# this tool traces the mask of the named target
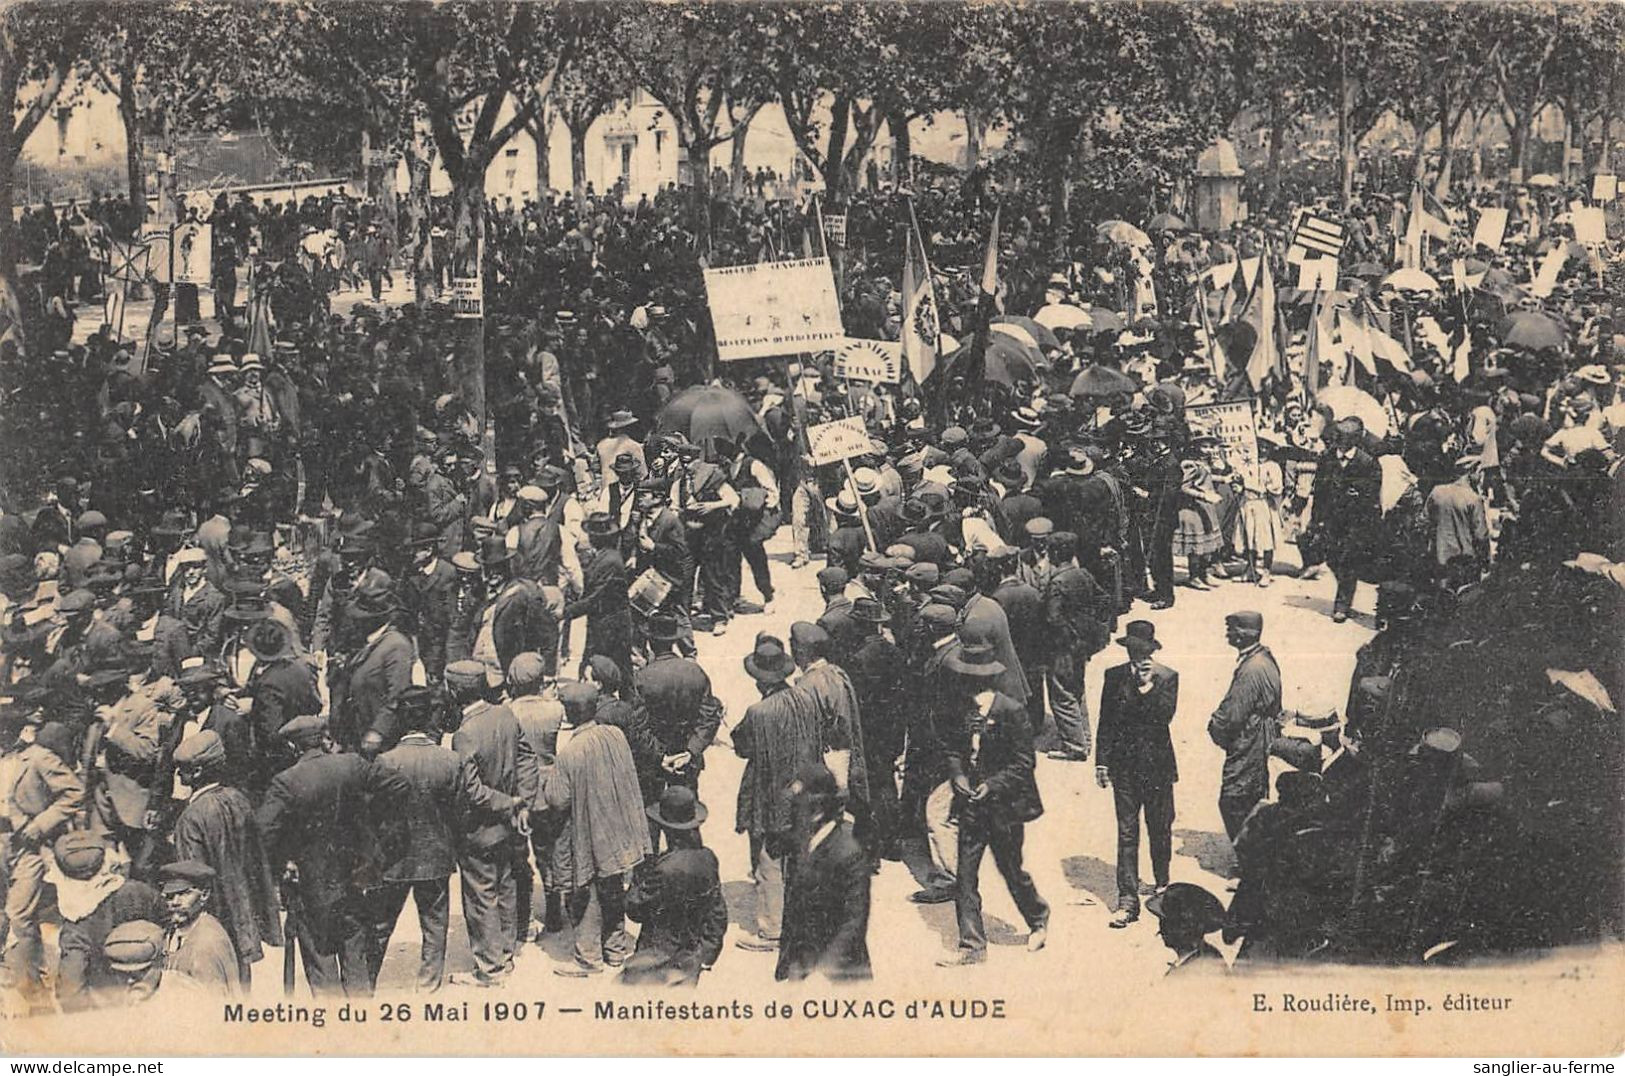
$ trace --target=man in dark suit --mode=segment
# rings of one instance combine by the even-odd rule
[[[582,616],[587,618],[586,637],[582,652],[584,660],[598,654],[611,658],[619,668],[631,668],[632,625],[628,599],[627,570],[620,551],[620,529],[616,518],[604,512],[593,512],[582,524],[592,544],[592,555],[583,570],[583,592],[580,598],[567,604],[565,612],[566,622]]]
[[[1128,651],[1129,661],[1106,670],[1101,697],[1096,775],[1100,787],[1112,786],[1118,828],[1117,855],[1118,913],[1109,926],[1120,929],[1139,919],[1139,843],[1140,815],[1143,810],[1157,892],[1168,887],[1174,812],[1173,785],[1177,779],[1177,768],[1169,728],[1178,704],[1178,672],[1151,659],[1160,646],[1150,621],[1138,620],[1125,625],[1125,634],[1116,641]]]
[[[619,978],[628,985],[693,985],[703,971],[711,968],[720,954],[728,924],[728,910],[724,900],[716,855],[700,843],[699,828],[708,812],[688,787],[674,786],[665,790],[657,803],[645,809],[648,816],[666,835],[668,851],[636,867],[626,902],[627,916],[642,925],[634,954],[628,958]]]
[[[494,649],[495,670],[499,679],[518,654],[535,651],[543,656],[548,676],[555,674],[559,647],[559,624],[547,606],[540,584],[518,574],[514,566],[514,554],[500,538],[492,536],[482,543],[479,561],[489,599],[484,608],[473,620],[471,627],[470,652],[482,653],[482,637],[488,624],[491,644]]]
[[[988,849],[1029,929],[1028,950],[1042,950],[1047,940],[1048,904],[1042,899],[1022,863],[1025,824],[1041,816],[1043,809],[1034,777],[1035,751],[1025,705],[991,688],[1004,669],[991,644],[965,641],[957,652],[944,658],[944,668],[962,678],[957,703],[943,715],[941,734],[951,785],[959,809],[958,866],[955,899],[960,938],[958,954],[938,960],[940,966],[970,965],[985,962],[987,945],[978,878],[983,854]]]
[[[375,982],[387,951],[390,938],[410,891],[416,906],[421,934],[421,953],[416,983],[420,991],[435,991],[442,986],[449,914],[449,879],[456,867],[456,842],[463,831],[527,811],[530,805],[489,787],[480,780],[472,760],[441,746],[439,722],[433,706],[434,692],[429,688],[413,686],[404,691],[397,706],[403,734],[396,746],[379,757],[378,764],[404,776],[410,787],[402,813],[409,842],[401,859],[385,870],[383,883],[368,891],[370,937],[369,970]]]
[[[394,708],[400,695],[410,684],[415,653],[412,640],[392,622],[397,610],[391,577],[379,570],[369,569],[353,589],[343,613],[355,638],[361,640],[359,648],[346,660],[341,691],[333,697],[334,739],[342,746],[360,752],[370,758],[392,747],[399,736]]]
[[[297,869],[295,933],[313,994],[370,995],[374,985],[367,956],[367,934],[363,891],[381,880],[400,832],[396,827],[410,790],[407,779],[354,753],[339,753],[321,718],[304,715],[284,726],[278,734],[300,753],[298,761],[273,779],[255,816],[273,871],[290,862]]]
[[[447,659],[448,642],[459,579],[458,573],[449,558],[440,554],[441,533],[432,523],[420,523],[414,539],[413,563],[401,580],[401,601],[417,643],[419,656],[429,682],[437,682],[441,679]]]
[[[821,598],[826,604],[816,623],[828,633],[832,642],[831,658],[838,664],[845,665],[845,660],[857,646],[862,634],[852,616],[852,601],[845,593],[850,580],[846,570],[837,566],[828,566],[816,573]]]
[[[1027,701],[1034,728],[1042,728],[1044,723],[1044,684],[1047,673],[1049,628],[1044,597],[1035,587],[1021,579],[1019,573],[1019,550],[1010,546],[1000,546],[988,552],[984,568],[988,592],[1005,612],[1016,653],[1020,660],[1030,693]]]
[[[636,689],[647,707],[649,721],[665,752],[661,762],[667,784],[681,784],[697,789],[705,749],[712,744],[722,719],[722,705],[712,692],[710,678],[698,663],[682,656],[676,651],[681,629],[674,618],[658,614],[650,618],[648,629],[650,660],[635,676]]]
[[[1090,572],[1079,564],[1078,537],[1069,531],[1054,531],[1047,544],[1053,570],[1045,596],[1049,649],[1049,667],[1045,682],[1060,744],[1048,757],[1064,761],[1086,760],[1092,747],[1085,684],[1087,661],[1106,644],[1112,616],[1106,595]]]
[[[1336,585],[1332,620],[1342,622],[1348,618],[1361,572],[1374,550],[1381,547],[1381,467],[1364,446],[1366,439],[1364,424],[1356,416],[1337,421],[1315,471],[1310,530],[1320,536]]]
[[[517,870],[528,870],[528,818],[522,813],[515,818],[474,818],[464,829],[459,854],[463,910],[476,967],[472,975],[451,975],[453,985],[499,986],[511,975],[521,927],[517,917]],[[449,664],[445,674],[447,688],[460,715],[460,724],[453,737],[452,749],[471,763],[480,781],[491,790],[505,794],[526,808],[535,803],[541,786],[538,760],[511,709],[487,701],[488,688],[484,666],[473,660]]]
[[[1239,611],[1226,616],[1226,641],[1239,652],[1229,688],[1208,722],[1209,739],[1225,750],[1219,801],[1220,812],[1229,838],[1235,840],[1252,808],[1268,795],[1269,780],[1268,769],[1269,746],[1279,730],[1281,707],[1281,672],[1270,650],[1261,644],[1262,615],[1254,611]]]
[[[822,763],[805,767],[789,785],[800,832],[807,835],[806,851],[801,854],[787,884],[779,957],[775,971],[775,980],[803,980],[816,974],[838,980],[872,978],[867,938],[872,873],[869,855],[853,834],[853,822],[844,814],[834,775]]]

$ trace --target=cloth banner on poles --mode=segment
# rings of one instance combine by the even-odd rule
[[[1485,207],[1480,212],[1473,236],[1474,246],[1482,245],[1492,251],[1500,251],[1508,218],[1508,210],[1501,207]]]
[[[1257,483],[1259,458],[1255,417],[1251,403],[1247,401],[1192,406],[1187,408],[1186,417],[1193,437],[1210,436],[1216,438],[1223,448],[1227,460],[1234,470],[1250,482]]]
[[[836,378],[896,384],[900,381],[902,352],[901,342],[853,338],[846,338],[834,352],[834,374]]]
[[[1308,261],[1317,256],[1328,256],[1335,261],[1341,254],[1345,241],[1343,225],[1337,220],[1306,211],[1300,218],[1293,234],[1287,258],[1288,262]],[[1293,256],[1294,249],[1299,252],[1297,256]]]
[[[813,258],[708,269],[703,272],[720,362],[794,354],[833,348],[845,337],[829,258]]]
[[[872,450],[872,441],[861,417],[854,416],[807,427],[809,448],[814,464],[820,466],[834,463],[867,453]]]

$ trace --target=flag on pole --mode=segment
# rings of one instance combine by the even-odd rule
[[[1003,313],[1002,300],[999,293],[998,256],[1001,206],[996,205],[995,212],[984,257],[981,278],[981,290],[984,303],[991,303],[993,310]]]
[[[1254,345],[1245,366],[1247,375],[1255,391],[1260,389],[1266,377],[1273,373],[1277,377],[1287,377],[1281,337],[1278,332],[1279,315],[1275,285],[1267,254],[1259,259],[1257,280],[1237,321],[1251,326],[1254,332]]]
[[[901,338],[906,364],[916,383],[923,384],[937,366],[939,357],[940,321],[930,271],[911,205],[902,279],[903,315]]]

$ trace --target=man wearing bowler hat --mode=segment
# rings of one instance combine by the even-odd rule
[[[702,845],[698,828],[707,818],[707,810],[690,788],[672,785],[645,813],[665,833],[668,851],[636,868],[626,900],[626,916],[642,925],[634,953],[627,959],[620,978],[627,985],[692,985],[718,959],[729,922],[715,854]]]
[[[349,749],[358,749],[370,759],[393,746],[399,735],[394,709],[401,693],[410,685],[415,651],[412,640],[394,624],[397,608],[392,579],[381,570],[371,569],[357,583],[343,613],[360,646],[346,661],[341,691],[333,694],[334,740]]]
[[[1112,786],[1117,822],[1117,859],[1118,913],[1109,926],[1120,929],[1138,920],[1140,909],[1139,858],[1140,817],[1143,811],[1151,856],[1155,889],[1158,893],[1168,886],[1174,809],[1173,787],[1178,775],[1169,728],[1178,706],[1178,672],[1152,659],[1159,647],[1153,623],[1138,619],[1127,624],[1123,635],[1115,641],[1127,651],[1129,661],[1106,669],[1101,698],[1095,776],[1100,787]]]
[[[507,666],[521,653],[534,652],[543,655],[548,675],[554,673],[558,656],[559,626],[540,584],[517,573],[515,554],[499,537],[491,536],[481,543],[478,561],[487,597],[481,611],[473,618],[469,642],[470,654],[486,667],[488,683],[494,685],[502,683]]]
[[[744,669],[755,682],[761,698],[750,706],[731,733],[734,750],[746,763],[736,806],[736,829],[748,836],[755,896],[756,931],[735,943],[741,948],[758,951],[776,950],[782,929],[785,876],[793,869],[793,818],[784,791],[803,766],[822,761],[822,731],[816,705],[806,692],[788,683],[797,666],[780,639],[764,634],[758,636],[752,653],[744,659]]]
[[[585,616],[587,621],[586,636],[582,651],[583,659],[601,655],[611,658],[621,669],[631,668],[630,654],[632,639],[631,613],[628,604],[628,584],[627,571],[620,549],[620,528],[616,518],[605,512],[593,512],[582,524],[592,544],[592,551],[583,573],[583,590],[580,598],[567,604],[565,610],[566,621]]]
[[[712,691],[711,679],[698,662],[682,656],[678,649],[682,630],[675,618],[658,613],[648,621],[649,660],[634,676],[636,688],[648,709],[649,722],[664,751],[661,763],[664,782],[697,789],[699,774],[704,765],[704,752],[712,743],[721,723],[724,708]]]
[[[1268,795],[1268,747],[1276,734],[1281,711],[1281,673],[1273,654],[1261,642],[1263,616],[1255,611],[1238,611],[1225,616],[1227,642],[1239,652],[1231,684],[1209,721],[1208,730],[1211,740],[1225,751],[1218,805],[1229,837],[1233,843],[1251,809]]]
[[[1205,940],[1206,935],[1219,929],[1224,920],[1224,907],[1217,897],[1202,887],[1188,883],[1174,883],[1147,903],[1148,910],[1159,919],[1159,933],[1165,945],[1174,953],[1175,959],[1169,963],[1167,974],[1172,974],[1196,961],[1207,968],[1225,969],[1223,958],[1216,948]]]

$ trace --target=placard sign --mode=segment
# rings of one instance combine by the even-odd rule
[[[1257,481],[1259,454],[1254,414],[1250,402],[1232,402],[1187,407],[1187,420],[1193,437],[1212,436],[1221,443],[1231,467],[1249,481]]]
[[[854,416],[807,427],[807,434],[811,456],[815,465],[823,465],[836,463],[871,451],[871,439],[861,418]]]
[[[708,269],[704,276],[719,358],[723,362],[833,349],[844,339],[833,275],[827,257]]]
[[[847,338],[834,352],[834,374],[837,378],[894,384],[900,382],[901,358],[901,342],[853,338]]]

